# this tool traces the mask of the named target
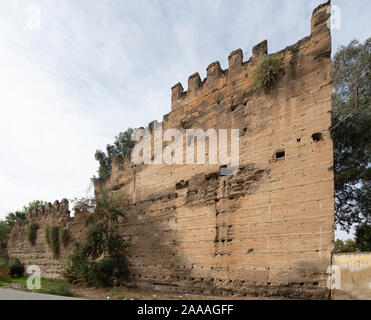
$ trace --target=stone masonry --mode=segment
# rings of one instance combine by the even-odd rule
[[[135,284],[170,292],[206,293],[228,295],[276,295],[307,298],[329,298],[329,292],[326,286],[327,268],[331,263],[333,247],[334,212],[333,203],[333,147],[330,134],[332,81],[331,76],[331,34],[327,25],[330,3],[326,2],[314,10],[311,23],[311,35],[276,53],[282,61],[278,83],[272,89],[256,91],[252,86],[252,74],[260,58],[268,53],[267,42],[263,41],[252,49],[252,56],[245,62],[240,48],[229,55],[229,69],[222,70],[218,61],[208,65],[206,78],[201,80],[198,72],[189,77],[187,92],[179,82],[172,89],[171,112],[163,117],[162,126],[164,130],[170,128],[185,129],[239,129],[239,166],[237,174],[225,177],[220,174],[221,165],[187,165],[148,164],[136,165],[114,158],[111,179],[104,184],[96,183],[96,192],[106,187],[112,194],[125,196],[128,202],[125,220],[120,223],[120,233],[129,242],[125,253],[129,261],[130,281]],[[70,218],[67,201],[63,201],[29,215],[31,220],[37,220],[41,226],[35,246],[31,246],[25,239],[25,226],[16,226],[7,245],[10,257],[18,257],[27,264],[38,264],[46,276],[60,276],[65,261],[72,248],[63,248],[60,259],[53,259],[44,239],[43,229],[49,224],[59,224],[69,228],[75,240],[82,238],[84,215],[78,213]],[[153,121],[148,128],[152,130],[159,124]]]

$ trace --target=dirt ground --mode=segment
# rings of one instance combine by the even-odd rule
[[[283,298],[269,297],[261,297],[249,296],[245,297],[235,296],[215,296],[207,295],[185,294],[174,294],[158,292],[150,290],[144,289],[137,289],[126,288],[122,287],[117,289],[106,289],[75,287],[71,290],[76,294],[77,297],[89,299],[102,300],[221,300],[274,300],[284,300]]]

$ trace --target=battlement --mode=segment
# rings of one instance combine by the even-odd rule
[[[52,205],[49,201],[45,206],[41,206],[38,208],[36,208],[27,212],[27,219],[30,220],[34,219],[38,217],[50,215],[62,215],[60,216],[70,215],[69,207],[69,203],[68,199],[63,198],[60,203],[57,199]]]
[[[195,98],[203,94],[202,90],[204,86],[208,90],[212,90],[212,87],[218,88],[221,84],[218,82],[221,78],[228,77],[228,81],[233,81],[233,77],[238,77],[242,70],[241,69],[244,64],[252,63],[256,63],[260,57],[267,54],[268,50],[267,40],[265,40],[253,47],[252,52],[252,57],[247,62],[243,62],[243,53],[242,49],[239,49],[232,51],[228,57],[229,68],[225,70],[221,70],[220,62],[216,61],[210,64],[207,68],[207,75],[202,81],[199,74],[198,72],[197,72],[189,76],[188,81],[188,90],[184,91],[182,84],[178,83],[171,88],[172,92],[172,99],[171,97],[172,105],[171,110],[173,111],[183,106],[181,102],[187,102],[188,99]]]
[[[213,89],[219,89],[222,82],[221,79],[225,78],[226,82],[232,82],[239,78],[245,69],[249,69],[254,67],[261,57],[268,54],[268,46],[267,39],[255,45],[252,49],[252,55],[247,61],[243,62],[243,51],[240,49],[234,50],[228,57],[229,67],[225,70],[221,69],[219,61],[216,61],[210,64],[207,68],[207,76],[202,80],[197,72],[188,77],[188,88],[186,92],[180,82],[174,85],[171,89],[171,111],[174,111],[178,109],[185,108],[189,101],[203,95]],[[316,36],[327,27],[328,21],[330,14],[329,10],[330,6],[330,0],[313,10],[311,22],[311,34],[308,40]],[[206,88],[205,92],[201,89]],[[279,52],[284,52],[284,50]]]

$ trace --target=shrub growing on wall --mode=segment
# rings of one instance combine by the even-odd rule
[[[23,276],[25,269],[24,265],[21,263],[19,259],[14,259],[10,265],[10,274],[12,278],[19,278]]]
[[[60,249],[60,227],[58,226],[50,226],[46,228],[45,235],[46,241],[53,254],[54,257],[58,257]]]
[[[106,147],[106,152],[99,150],[96,151],[95,155],[95,159],[99,162],[98,177],[99,178],[104,180],[108,180],[111,174],[112,166],[112,158],[115,156],[121,156],[124,160],[130,158],[131,152],[134,147],[135,142],[132,139],[132,135],[134,130],[129,127],[126,131],[119,133],[119,135],[115,137],[115,140],[113,145],[108,144]],[[94,175],[93,182],[96,178]]]
[[[39,224],[35,223],[36,222],[31,222],[27,227],[26,233],[26,237],[29,242],[33,245],[35,245],[36,240],[37,236],[37,231],[39,228]]]
[[[60,234],[59,236],[61,244],[65,247],[67,247],[69,243],[71,238],[70,235],[69,231],[67,229],[63,228],[60,229]]]
[[[76,282],[84,281],[87,285],[100,286],[111,286],[115,281],[127,276],[128,272],[128,266],[123,251],[125,244],[123,239],[118,233],[118,221],[119,217],[123,217],[123,210],[114,199],[105,192],[103,190],[99,197],[85,201],[77,203],[86,208],[93,208],[93,212],[87,221],[88,227],[85,244],[75,244],[75,249],[73,253],[69,258],[69,263],[66,268],[64,275],[69,281]]]
[[[6,281],[10,280],[10,267],[5,259],[0,259],[0,281]]]
[[[51,234],[50,230],[51,228],[49,225],[47,228],[46,226],[45,233],[45,238],[48,245],[50,248],[51,243],[50,234]]]
[[[281,63],[280,58],[278,54],[274,54],[272,55],[266,55],[261,58],[258,63],[253,72],[252,80],[253,86],[257,89],[267,89],[271,88],[278,79],[279,70]]]

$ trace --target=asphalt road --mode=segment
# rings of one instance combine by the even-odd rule
[[[21,291],[12,289],[6,289],[0,288],[0,300],[81,300],[77,298],[59,296],[55,295],[37,293]]]

